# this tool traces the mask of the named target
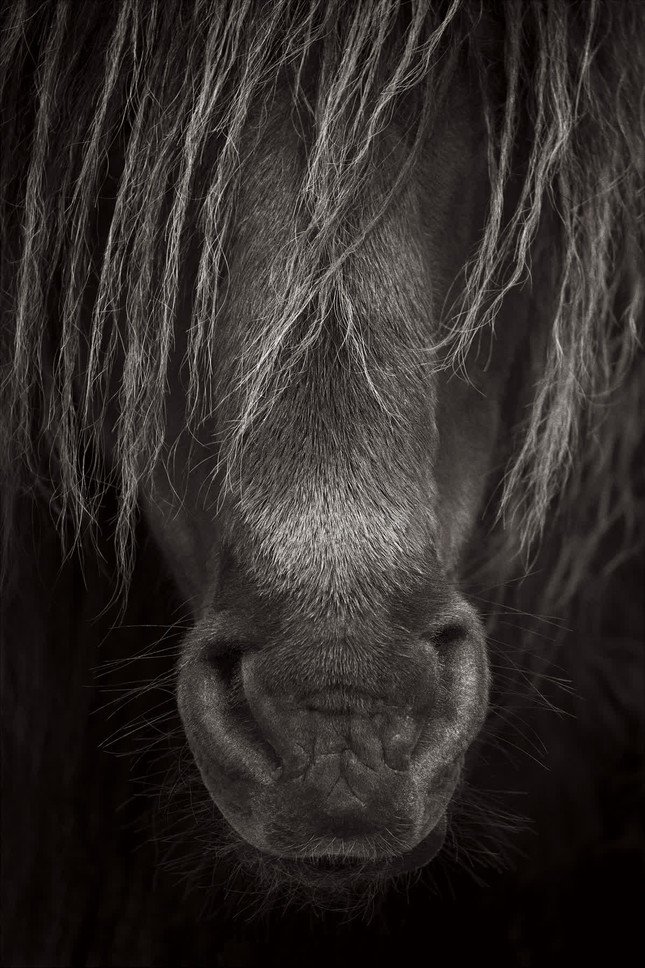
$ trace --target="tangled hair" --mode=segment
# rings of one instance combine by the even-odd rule
[[[645,85],[645,9],[640,1],[615,2],[438,0],[276,0],[265,5],[248,0],[131,0],[83,5],[22,0],[4,4],[0,21],[2,298],[2,383],[0,455],[8,522],[12,495],[26,484],[53,480],[62,522],[71,520],[77,536],[96,511],[103,484],[96,458],[110,394],[118,394],[115,475],[120,497],[116,535],[118,556],[126,573],[138,484],[163,454],[165,391],[188,246],[198,254],[187,337],[187,425],[193,429],[214,410],[212,390],[228,236],[245,167],[243,131],[262,138],[262,106],[287,84],[296,121],[309,129],[307,162],[296,203],[302,230],[281,263],[274,317],[263,321],[262,338],[249,336],[238,358],[239,420],[225,432],[228,468],[294,372],[301,368],[330,311],[337,317],[360,378],[371,387],[369,355],[345,283],[346,262],[396,195],[458,63],[465,66],[482,94],[487,128],[490,199],[485,232],[428,356],[438,366],[461,366],[474,339],[493,327],[501,303],[511,291],[530,284],[538,229],[549,226],[548,274],[553,310],[545,363],[505,474],[501,508],[518,543],[528,548],[541,531],[555,499],[596,515],[567,571],[583,574],[610,523],[623,522],[625,548],[631,543],[636,498],[632,483],[638,435],[623,409],[640,407],[643,383],[634,359],[643,307],[642,180],[645,145],[639,105]],[[404,96],[417,106],[408,134],[408,160],[385,197],[356,211],[356,198],[369,198],[376,140]],[[509,188],[519,178],[515,202],[509,212]]]

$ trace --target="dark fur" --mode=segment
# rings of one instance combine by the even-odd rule
[[[317,339],[324,308],[343,294],[343,263],[401,189],[395,181],[379,201],[369,191],[377,134],[396,104],[409,95],[409,172],[433,118],[423,112],[449,86],[457,62],[465,62],[487,105],[491,202],[484,237],[428,354],[428,365],[458,368],[478,339],[486,340],[504,300],[547,294],[554,308],[541,352],[544,361],[525,425],[509,438],[480,532],[473,536],[464,585],[487,620],[495,686],[491,715],[452,815],[454,835],[436,874],[447,933],[464,918],[482,903],[450,870],[449,858],[477,870],[523,853],[515,879],[490,873],[491,943],[536,964],[552,954],[539,931],[579,948],[583,930],[591,948],[606,938],[592,923],[563,925],[544,899],[556,879],[568,884],[623,882],[642,857],[638,763],[642,731],[642,616],[639,565],[642,542],[642,310],[643,124],[637,108],[645,81],[643,12],[640,3],[509,3],[491,10],[476,3],[396,5],[386,0],[347,14],[337,5],[274,3],[261,16],[243,3],[179,5],[88,5],[78,18],[66,4],[5,3],[2,18],[2,408],[0,417],[4,532],[3,652],[5,901],[6,963],[201,964],[220,943],[207,926],[192,932],[201,910],[247,880],[223,842],[209,798],[192,775],[171,690],[178,640],[127,628],[134,624],[186,625],[168,578],[135,524],[138,489],[166,455],[164,382],[170,364],[175,316],[186,288],[194,295],[186,351],[187,421],[196,434],[212,411],[221,267],[243,170],[236,152],[256,105],[286,83],[306,131],[312,111],[317,121],[300,202],[306,215],[301,243],[285,255],[285,292],[260,340],[249,341],[237,374],[235,422],[226,428],[221,461],[233,490],[242,457]],[[253,871],[280,893],[305,880],[307,892],[330,904],[327,871],[287,865]],[[425,937],[422,900],[406,909],[394,899],[387,910],[400,935]],[[346,316],[345,340],[370,393],[372,359],[359,331]],[[119,398],[113,462],[103,462],[108,395]],[[278,959],[288,937],[306,938],[305,922],[295,916],[270,941]],[[131,580],[128,610],[122,620],[109,606],[116,584]],[[524,825],[539,830],[539,847],[498,834]],[[616,931],[629,927],[628,890],[612,913]],[[97,672],[104,665],[118,698],[115,719]],[[265,937],[257,926],[241,942],[251,960]],[[177,869],[200,889],[178,904]],[[443,878],[456,880],[464,906],[451,908]],[[335,903],[345,910],[356,892],[349,877]],[[180,272],[190,241],[196,253],[187,279]],[[149,793],[160,788],[172,791],[160,810]],[[525,369],[515,398],[537,379]],[[237,929],[220,913],[229,944]],[[322,78],[312,104],[311,70]],[[313,309],[302,327],[302,300]],[[114,742],[122,760],[100,747]]]

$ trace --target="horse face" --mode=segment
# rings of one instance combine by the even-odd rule
[[[276,105],[262,141],[254,145],[227,255],[228,275],[218,370],[219,406],[198,446],[182,432],[184,393],[178,373],[171,383],[168,429],[174,452],[143,502],[150,523],[194,612],[195,626],[185,642],[179,675],[179,706],[189,743],[207,788],[225,817],[243,839],[268,853],[294,857],[335,856],[377,859],[383,870],[400,870],[429,860],[442,844],[447,807],[458,781],[465,753],[486,715],[488,680],[484,636],[478,616],[456,588],[462,555],[479,513],[499,431],[501,405],[522,320],[501,331],[485,368],[473,358],[468,381],[435,368],[426,349],[436,341],[441,312],[481,234],[487,196],[484,132],[472,99],[455,90],[397,199],[344,267],[344,293],[324,319],[315,341],[249,436],[228,489],[216,472],[218,434],[240,416],[236,379],[240,345],[248,346],[247,367],[273,337],[261,328],[280,298],[281,259],[299,230],[294,200],[306,155],[287,106]],[[383,134],[371,188],[377,201],[396,175],[404,132],[394,121]],[[366,359],[357,359],[347,332],[359,331]]]

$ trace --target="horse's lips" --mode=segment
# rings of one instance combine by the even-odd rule
[[[411,872],[424,866],[434,859],[441,849],[444,843],[447,830],[447,821],[445,812],[438,822],[424,838],[413,848],[405,854],[391,857],[375,866],[375,875],[389,877]]]
[[[347,874],[353,867],[359,880],[377,880],[386,879],[414,871],[425,866],[435,858],[443,846],[447,830],[447,818],[445,812],[438,821],[415,847],[403,854],[389,856],[379,860],[370,861],[354,858],[344,862],[338,854],[334,859],[338,864],[338,875]],[[307,858],[296,855],[287,855],[288,859],[307,862]],[[260,853],[273,855],[274,851],[256,848]],[[311,865],[316,869],[319,865],[314,858]]]

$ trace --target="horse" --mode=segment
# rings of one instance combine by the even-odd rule
[[[21,0],[4,5],[0,22],[2,298],[3,641],[6,826],[10,963],[176,963],[166,925],[178,916],[170,894],[148,889],[160,842],[165,876],[202,877],[206,896],[242,876],[274,894],[350,910],[352,899],[381,897],[403,875],[461,858],[468,868],[505,863],[523,824],[537,824],[546,855],[562,777],[578,784],[578,820],[592,816],[593,792],[638,745],[641,616],[637,593],[642,530],[643,280],[643,120],[638,107],[645,81],[645,20],[640,2],[429,0],[273,0],[173,0],[79,5]],[[154,805],[166,790],[191,804],[151,838]],[[638,816],[631,792],[612,816],[616,837]],[[518,812],[509,788],[520,788],[530,806]],[[25,911],[34,903],[44,913],[26,928]],[[188,914],[180,948],[195,929]],[[133,825],[119,825],[118,803]]]

